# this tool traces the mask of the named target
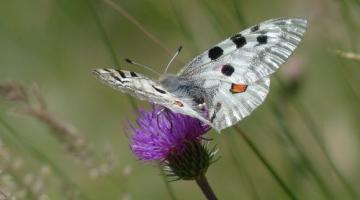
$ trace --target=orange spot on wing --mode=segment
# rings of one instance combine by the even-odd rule
[[[249,85],[243,84],[234,84],[234,82],[231,86],[230,92],[231,91],[233,93],[242,93],[246,91],[248,86]]]
[[[179,101],[175,101],[175,103],[174,104],[180,107],[183,107],[184,106],[183,103],[182,103]]]

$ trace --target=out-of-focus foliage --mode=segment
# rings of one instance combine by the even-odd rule
[[[144,0],[115,0],[111,3],[119,6],[138,21],[149,33],[160,39],[156,42],[143,32],[132,22],[105,0],[2,0],[0,5],[0,200],[11,194],[23,199],[167,199],[170,197],[157,167],[143,165],[133,157],[129,148],[126,126],[136,117],[128,97],[99,83],[91,74],[91,70],[97,67],[113,67],[117,58],[120,68],[134,70],[153,76],[147,71],[122,61],[128,57],[151,66],[161,73],[171,56],[161,45],[175,51],[180,44],[184,47],[176,63],[169,69],[172,73],[176,72],[190,59],[220,41],[249,26],[271,18],[284,17],[302,17],[308,19],[308,30],[302,43],[289,60],[273,78],[270,95],[264,104],[249,117],[240,122],[240,126],[283,180],[299,199],[359,199],[360,169],[359,153],[360,149],[360,64],[355,58],[360,54],[360,2],[356,0],[317,0],[293,1],[277,0],[273,1],[259,0],[250,1],[238,0],[160,0],[156,1]],[[220,199],[288,199],[285,193],[241,137],[230,129],[219,135],[212,131],[210,135],[218,145],[221,159],[209,169],[207,176]],[[171,182],[176,199],[199,199],[204,198],[194,182]],[[149,107],[147,103],[134,100],[140,107]],[[110,45],[116,54],[116,60],[109,50]]]

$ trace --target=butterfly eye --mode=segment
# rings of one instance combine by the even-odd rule
[[[198,104],[201,104],[205,103],[205,99],[202,97],[196,97],[195,99],[194,97],[194,102]]]

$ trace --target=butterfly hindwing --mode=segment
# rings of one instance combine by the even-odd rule
[[[215,92],[211,102],[207,107],[209,112],[208,119],[215,128],[219,131],[232,125],[236,123],[247,116],[257,107],[264,101],[268,93],[270,84],[270,79],[267,77],[259,80],[248,85],[244,84],[234,84],[226,82],[220,81],[209,80],[205,81],[205,85],[212,85],[213,88],[217,84],[217,91]]]
[[[272,19],[259,24],[238,33],[214,46],[207,51],[194,58],[178,75],[184,77],[195,79],[207,79],[209,77],[235,83],[251,83],[269,75],[276,71],[287,59],[293,52],[301,40],[306,30],[306,20],[294,18],[282,18],[278,19]]]

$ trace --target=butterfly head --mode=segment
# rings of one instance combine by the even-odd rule
[[[161,76],[159,77],[161,78],[159,78],[162,85],[169,90],[175,89],[179,86],[182,81],[181,80],[178,76],[171,74],[165,74]]]

